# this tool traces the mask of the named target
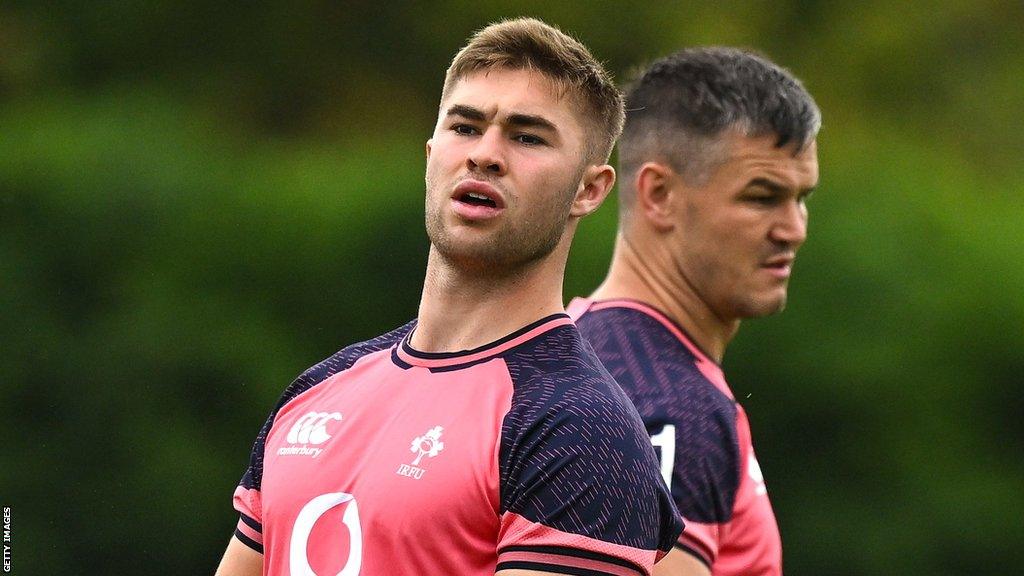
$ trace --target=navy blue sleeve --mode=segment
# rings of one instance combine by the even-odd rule
[[[638,414],[573,327],[564,326],[513,350],[505,359],[513,381],[514,391],[510,410],[503,422],[500,461],[502,512],[510,511],[534,522],[564,532],[638,549],[669,551],[683,527],[658,471],[657,461]]]

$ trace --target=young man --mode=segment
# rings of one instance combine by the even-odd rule
[[[388,334],[346,348],[304,373],[287,389],[258,436],[249,467],[233,499],[241,518],[218,573],[225,576],[265,574],[399,575],[648,574],[682,529],[659,475],[656,458],[636,411],[584,342],[561,306],[563,270],[578,219],[596,210],[614,183],[614,170],[606,163],[623,118],[621,97],[604,70],[579,42],[534,19],[500,22],[477,33],[454,60],[446,76],[436,128],[426,147],[426,226],[431,245],[418,319]]]
[[[662,472],[687,525],[674,550],[658,568],[658,575],[781,575],[781,546],[778,530],[751,442],[747,418],[726,383],[719,364],[742,319],[767,315],[783,310],[795,254],[806,238],[807,214],[805,200],[818,181],[815,138],[821,119],[815,103],[798,81],[777,66],[757,55],[727,47],[685,50],[652,64],[626,93],[627,122],[620,143],[620,227],[610,272],[590,299],[575,299],[568,310],[603,362],[637,406],[661,456]]]

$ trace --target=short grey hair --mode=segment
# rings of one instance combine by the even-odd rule
[[[633,81],[626,91],[626,119],[623,133],[619,142],[620,206],[625,211],[632,204],[632,177],[642,164],[649,161],[664,161],[691,183],[700,184],[718,162],[723,161],[720,135],[734,130],[751,137],[775,134],[777,147],[794,146],[796,152],[801,151],[815,139],[821,125],[820,110],[802,83],[789,72],[756,52],[728,47],[701,47],[682,50],[654,62]]]

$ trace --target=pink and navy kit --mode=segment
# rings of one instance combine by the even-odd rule
[[[234,505],[241,515],[235,537],[264,555],[264,574],[329,574],[375,576],[403,574],[493,575],[496,570],[520,568],[585,575],[650,575],[654,562],[672,547],[683,527],[660,477],[656,456],[637,413],[580,336],[568,316],[557,313],[486,346],[459,353],[421,353],[408,344],[415,322],[372,340],[346,348],[302,374],[286,390],[257,437],[247,471],[235,493]]]
[[[639,302],[630,300],[594,301],[578,298],[571,303],[568,311],[601,360],[636,405],[659,452],[664,475],[687,526],[675,544],[709,566],[714,576],[781,576],[781,541],[763,478],[753,450],[746,413],[735,400],[719,366],[707,357],[676,324],[659,311]]]

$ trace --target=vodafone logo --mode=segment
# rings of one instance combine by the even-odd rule
[[[341,492],[324,494],[313,499],[306,504],[299,513],[294,523],[289,546],[289,563],[290,573],[294,576],[318,576],[314,571],[307,556],[310,535],[315,524],[326,512],[337,506],[348,503],[348,506],[343,515],[342,524],[349,531],[350,543],[348,555],[343,568],[336,576],[358,576],[361,567],[362,549],[362,535],[357,504],[353,495]]]
[[[329,423],[343,420],[340,412],[321,412],[313,411],[302,416],[292,425],[286,437],[286,441],[290,446],[281,447],[277,453],[281,455],[306,455],[316,458],[323,450],[314,446],[324,443],[332,437],[327,428]]]

